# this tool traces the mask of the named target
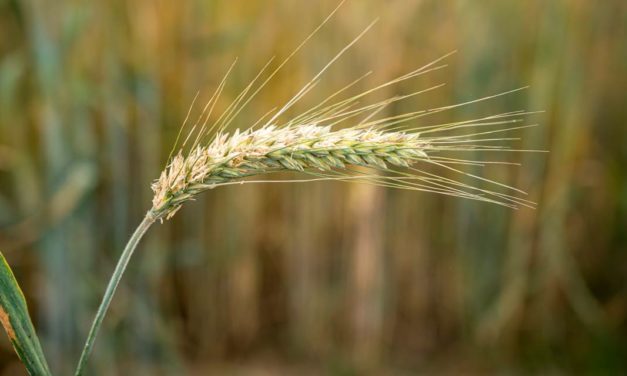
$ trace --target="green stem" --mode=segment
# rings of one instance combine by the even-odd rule
[[[149,211],[134,232],[121,255],[106,289],[101,303],[99,307],[86,340],[82,353],[79,360],[75,374],[77,376],[81,375],[94,344],[97,335],[117,287],[127,266],[130,259],[140,240],[157,218],[152,211]]]

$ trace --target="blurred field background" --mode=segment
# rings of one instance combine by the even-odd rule
[[[371,69],[362,89],[405,73],[456,49],[448,68],[386,91],[388,97],[446,81],[446,87],[389,108],[389,114],[451,104],[530,85],[528,90],[426,119],[422,124],[474,118],[519,109],[546,111],[527,119],[542,126],[523,130],[518,147],[551,150],[548,154],[506,154],[501,157],[524,166],[471,171],[526,189],[539,208],[517,210],[431,194],[336,183],[233,186],[210,191],[163,225],[154,226],[142,242],[119,289],[95,347],[89,375],[241,374],[246,375],[303,374],[625,374],[627,365],[627,3],[623,0],[485,1],[354,0],[349,1],[240,116],[234,126],[246,128],[269,109],[284,102],[375,17],[381,18],[376,27],[339,61],[299,109],[303,110]],[[71,374],[105,285],[125,242],[151,203],[150,183],[161,171],[180,125],[197,91],[205,102],[234,58],[240,58],[219,105],[224,108],[274,54],[280,62],[337,5],[337,1],[162,0],[46,1],[0,0],[0,246],[22,284],[54,374]],[[0,342],[0,375],[24,374],[4,334]]]

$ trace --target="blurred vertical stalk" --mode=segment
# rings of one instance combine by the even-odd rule
[[[378,357],[381,353],[383,324],[383,235],[382,230],[384,195],[381,187],[357,184],[351,187],[349,201],[349,218],[355,219],[351,224],[352,241],[351,284],[353,307],[351,314],[353,350],[353,355],[356,365],[368,368],[376,366],[379,361]]]
[[[156,219],[152,212],[149,211],[134,232],[122,253],[106,289],[102,300],[92,324],[79,360],[75,375],[81,375],[85,366],[87,360],[92,350],[96,338],[117,287],[128,264],[140,240]]]
[[[325,203],[320,202],[321,195],[319,184],[313,184],[309,186],[302,186],[294,187],[289,207],[294,229],[289,235],[288,251],[286,252],[287,266],[287,278],[291,287],[287,292],[289,301],[289,315],[294,318],[290,322],[290,332],[293,342],[298,349],[310,354],[320,354],[325,346],[325,341],[329,334],[325,332],[324,320],[328,318],[325,312],[323,296],[320,286],[324,286],[324,272],[321,267],[324,260],[324,249],[320,238],[323,232],[319,231],[320,219],[324,217],[320,210],[325,208]],[[309,197],[305,201],[302,197]]]
[[[227,297],[225,306],[227,315],[228,335],[232,343],[239,344],[235,350],[242,351],[249,349],[258,331],[258,303],[257,298],[259,288],[258,284],[259,276],[256,268],[257,258],[253,250],[253,242],[257,236],[254,222],[257,211],[256,205],[258,201],[257,191],[250,185],[244,185],[227,194],[228,205],[231,209],[225,219],[229,232],[227,238],[227,252],[229,256],[226,274]],[[249,236],[241,236],[242,232]]]
[[[64,174],[72,155],[72,147],[68,143],[68,128],[64,127],[65,117],[62,109],[63,100],[59,93],[61,82],[67,78],[64,70],[63,57],[59,52],[58,28],[63,22],[54,23],[60,20],[52,15],[58,14],[56,4],[33,0],[25,3],[24,12],[27,21],[30,52],[33,61],[37,88],[40,92],[39,119],[38,123],[43,147],[43,156],[40,174],[45,177],[43,197],[51,197],[57,189],[60,179]],[[55,220],[49,215],[45,218],[48,227],[41,241],[41,261],[45,283],[44,302],[41,306],[45,324],[44,332],[55,345],[50,353],[51,365],[53,371],[64,373],[65,355],[72,353],[72,346],[75,322],[70,308],[75,306],[72,302],[72,288],[75,278],[75,269],[71,263],[72,245],[68,240],[69,221],[59,221],[53,226],[49,226]]]
[[[560,64],[556,77],[569,77],[560,81],[555,91],[555,96],[565,102],[554,110],[554,118],[560,120],[560,126],[554,132],[545,183],[545,204],[540,215],[539,240],[541,255],[547,266],[544,280],[545,286],[558,285],[562,288],[570,304],[578,318],[591,329],[602,330],[605,324],[603,309],[590,290],[581,274],[572,250],[565,240],[568,236],[569,199],[574,185],[563,183],[576,181],[576,173],[580,167],[578,146],[590,138],[589,130],[584,125],[589,121],[586,117],[590,113],[588,95],[584,95],[584,81],[582,76],[577,74],[580,66],[572,62],[576,60],[578,39],[574,38],[576,26],[590,14],[594,14],[596,7],[586,8],[569,8],[565,2],[551,10],[555,13],[560,13],[564,16],[563,31],[555,42],[563,45]],[[543,304],[543,310],[548,306]]]

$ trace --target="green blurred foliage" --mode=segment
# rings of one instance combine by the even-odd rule
[[[588,1],[351,0],[240,115],[234,127],[246,127],[271,108],[282,103],[377,16],[382,18],[373,30],[336,64],[306,102],[312,104],[371,69],[370,86],[411,70],[455,49],[449,68],[383,93],[389,97],[446,81],[446,87],[390,109],[390,114],[455,103],[529,85],[526,91],[456,110],[428,121],[459,120],[520,109],[545,111],[528,119],[542,126],[522,131],[521,148],[550,150],[550,154],[507,154],[505,158],[523,167],[491,167],[478,173],[527,189],[538,210],[515,210],[435,195],[337,183],[235,186],[208,192],[165,224],[156,226],[145,238],[115,298],[91,362],[93,374],[338,374],[565,373],[619,374],[627,371],[627,165],[625,91],[627,82],[627,5],[624,0]],[[47,1],[1,0],[0,5],[0,244],[24,290],[54,374],[70,374],[107,280],[128,236],[150,205],[150,182],[158,176],[189,105],[197,92],[206,101],[235,56],[240,58],[219,105],[224,108],[271,57],[284,58],[337,5],[336,1],[163,0]],[[0,341],[0,369],[7,375],[22,372],[7,339]]]

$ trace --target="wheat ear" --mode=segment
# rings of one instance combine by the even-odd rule
[[[510,93],[505,93],[448,106],[381,118],[376,118],[387,105],[442,87],[437,85],[427,89],[359,107],[360,100],[378,90],[444,67],[438,64],[445,56],[411,72],[354,96],[334,102],[332,101],[361,79],[340,89],[318,105],[282,123],[279,119],[316,85],[321,74],[359,38],[361,34],[345,48],[289,101],[280,109],[271,111],[246,130],[229,133],[226,129],[245,106],[320,27],[319,27],[255,89],[254,84],[269,65],[269,62],[212,125],[208,126],[209,118],[224,86],[226,75],[177,151],[180,133],[160,177],[152,185],[154,195],[152,206],[124,249],[108,285],[91,327],[75,375],[82,373],[107,310],[124,271],[140,239],[155,221],[171,218],[183,204],[207,189],[237,183],[282,182],[304,182],[317,180],[355,181],[387,187],[425,191],[488,202],[515,208],[522,206],[533,207],[534,203],[521,197],[525,193],[516,188],[459,170],[458,165],[482,166],[495,163],[511,164],[497,161],[477,161],[446,154],[467,151],[532,151],[512,149],[502,143],[516,138],[496,137],[492,135],[532,126],[518,124],[528,112],[517,111],[457,122],[417,128],[406,127],[409,122],[438,113]],[[439,173],[430,172],[426,167],[435,167],[505,189],[507,194],[449,178]],[[284,171],[296,172],[308,175],[308,179],[252,180],[246,178]],[[470,129],[472,133],[458,134],[450,132]],[[361,167],[379,171],[367,173]],[[185,150],[188,141],[192,144]],[[189,111],[183,125],[189,118]]]
[[[152,211],[157,218],[171,218],[182,204],[204,190],[246,177],[280,171],[309,171],[330,172],[336,169],[345,169],[351,165],[386,169],[390,166],[401,167],[408,167],[420,158],[429,158],[424,151],[426,144],[415,135],[398,132],[383,132],[375,130],[343,129],[333,132],[329,126],[301,125],[292,127],[278,128],[274,126],[268,126],[255,130],[237,131],[231,136],[225,133],[219,134],[210,145],[196,147],[186,158],[181,154],[177,155],[152,186],[154,195]]]

